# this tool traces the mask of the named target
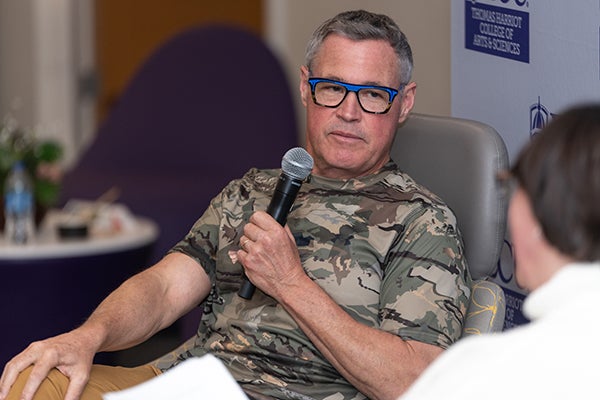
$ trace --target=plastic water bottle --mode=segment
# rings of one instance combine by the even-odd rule
[[[13,166],[5,182],[4,192],[5,220],[5,239],[7,243],[18,244],[25,244],[33,240],[35,231],[34,222],[34,208],[33,187],[32,182],[22,161],[18,161]]]

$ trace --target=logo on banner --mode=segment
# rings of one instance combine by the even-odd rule
[[[528,2],[524,0],[465,0],[465,47],[471,50],[519,61],[529,63],[529,14],[521,10],[528,7]],[[495,5],[499,3],[503,6]]]
[[[510,241],[505,239],[501,254],[497,264],[497,268],[492,277],[494,281],[501,285],[505,296],[506,305],[504,326],[504,330],[527,323],[529,320],[523,313],[522,305],[526,295],[523,288],[520,287],[515,277],[515,260],[513,246]]]
[[[550,121],[553,115],[549,111],[541,102],[538,95],[538,101],[530,106],[530,126],[529,133],[531,138],[547,125]]]

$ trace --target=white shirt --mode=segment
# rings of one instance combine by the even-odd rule
[[[454,344],[433,363],[400,400],[429,399],[443,400],[456,399],[466,400],[471,399],[545,399],[600,399],[600,263],[579,263],[565,266],[547,282],[529,295],[524,301],[524,313],[532,322],[501,333],[469,337]]]

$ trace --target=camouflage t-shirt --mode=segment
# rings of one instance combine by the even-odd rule
[[[358,179],[336,180],[313,176],[301,188],[287,220],[295,239],[304,269],[311,278],[353,318],[363,324],[395,334],[406,340],[416,340],[445,348],[459,338],[470,292],[470,280],[454,215],[440,199],[398,170],[394,162],[389,162],[379,173]],[[315,347],[288,313],[272,298],[257,290],[250,301],[237,296],[242,281],[243,267],[235,260],[243,227],[255,210],[266,210],[281,171],[252,169],[241,179],[233,181],[216,197],[185,238],[172,249],[193,257],[206,270],[213,284],[211,292],[205,302],[194,349],[183,354],[176,363],[186,358],[211,353],[222,360],[234,377],[245,390],[278,399],[319,399],[342,400],[366,398],[345,379]]]

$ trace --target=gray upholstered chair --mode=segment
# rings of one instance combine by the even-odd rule
[[[507,199],[497,180],[497,173],[508,168],[508,159],[506,147],[500,135],[490,126],[473,120],[417,114],[412,114],[404,124],[398,128],[391,155],[401,169],[442,198],[454,210],[465,244],[466,257],[474,283],[463,335],[478,334],[503,330],[505,303],[504,293],[499,285],[487,279],[496,269],[505,237]]]

